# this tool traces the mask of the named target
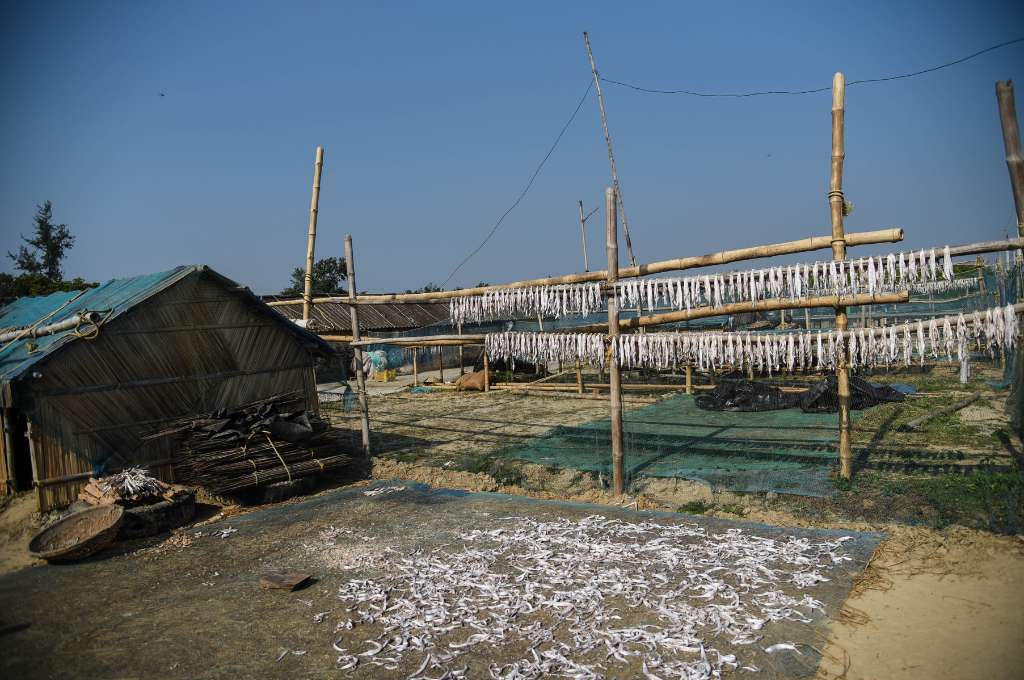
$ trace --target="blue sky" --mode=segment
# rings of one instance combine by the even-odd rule
[[[401,290],[443,280],[514,199],[586,88],[590,74],[580,32],[589,30],[602,75],[651,87],[732,90],[823,87],[839,69],[851,80],[926,68],[1024,34],[1024,4],[1011,2],[671,3],[162,3],[6,2],[0,10],[0,145],[0,251],[15,249],[19,232],[29,233],[35,205],[48,198],[79,240],[66,263],[66,274],[98,280],[203,262],[262,293],[278,291],[303,259],[314,148],[326,147],[317,255],[341,255],[344,233],[354,234],[360,289]],[[645,94],[605,84],[607,106],[637,258],[648,261],[828,233],[829,94],[720,100]],[[855,205],[849,230],[902,226],[910,247],[1000,238],[1014,221],[994,93],[996,79],[1024,79],[1024,44],[1018,44],[932,75],[848,90],[846,195]],[[575,201],[599,206],[609,175],[595,98],[591,95],[529,194],[489,243],[448,285],[495,282],[583,270]],[[590,221],[591,262],[604,262],[601,217]]]

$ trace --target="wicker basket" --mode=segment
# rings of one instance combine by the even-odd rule
[[[30,541],[29,550],[35,556],[51,562],[68,562],[81,560],[103,549],[114,541],[124,516],[124,510],[119,504],[93,507],[67,516],[39,533]]]

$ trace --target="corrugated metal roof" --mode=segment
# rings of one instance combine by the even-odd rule
[[[189,265],[162,272],[111,280],[97,287],[83,291],[60,292],[45,296],[20,298],[0,308],[0,329],[15,329],[34,325],[41,319],[47,317],[40,325],[54,324],[87,311],[101,312],[109,321],[147,299],[196,272],[207,272],[239,294],[244,295],[274,318],[281,319],[256,296],[241,286],[203,265]],[[6,388],[11,381],[23,375],[28,369],[66,344],[77,339],[74,329],[36,338],[29,337],[7,343],[0,350],[0,379]],[[286,323],[290,330],[325,353],[332,353],[331,347],[317,336],[292,323]]]
[[[364,332],[396,331],[423,327],[449,320],[449,308],[447,304],[381,303],[381,304],[359,304],[359,314],[360,330]],[[320,332],[350,335],[352,330],[348,305],[341,303],[318,303],[313,305],[312,316],[318,325]],[[286,305],[276,306],[272,308],[292,320],[302,319],[302,303]]]

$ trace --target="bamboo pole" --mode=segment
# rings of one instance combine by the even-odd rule
[[[846,254],[843,219],[846,209],[842,186],[845,153],[844,132],[845,96],[845,78],[841,72],[835,74],[833,82],[832,115],[832,149],[829,200],[831,212],[833,260],[844,261]],[[839,436],[838,450],[840,465],[840,476],[844,479],[851,479],[853,474],[853,459],[851,447],[849,369],[845,352],[838,352],[836,371],[838,394]],[[841,305],[835,305],[835,322],[837,331],[841,333],[846,331],[848,323],[847,308]]]
[[[605,138],[613,185],[618,208],[621,212],[628,257],[632,266],[636,266],[636,260],[633,252],[628,222],[622,197],[621,190],[614,157],[613,149],[600,82],[600,78],[587,32],[583,32],[583,35],[592,72],[596,96],[598,100],[600,117]]]
[[[693,387],[692,376],[692,365],[688,362],[685,367],[685,390],[686,394],[692,395],[694,391]]]
[[[907,422],[899,428],[901,431],[910,432],[918,430],[928,421],[934,418],[950,414],[964,408],[980,398],[981,393],[974,393],[969,396],[950,405],[938,410],[930,412],[920,417]]]
[[[443,358],[444,346],[439,346],[438,349],[439,369],[440,381],[443,385],[444,381],[444,360]]]
[[[616,362],[608,362],[612,460],[613,492],[617,495],[622,495],[624,491],[623,431],[620,370]],[[616,193],[614,188],[608,187],[605,192],[606,232],[606,247],[608,262],[608,285],[613,289],[618,277],[617,210]],[[608,334],[613,343],[619,334],[620,328],[618,313],[618,300],[613,293],[608,299],[607,305],[608,313]]]
[[[316,154],[308,230],[306,260],[304,284],[302,320],[306,322],[310,319],[313,301],[312,294],[312,273],[314,265],[315,245],[321,175],[323,163],[324,152],[323,148],[318,146],[316,150]]]
[[[458,349],[459,367],[459,375],[460,377],[464,375],[464,346],[460,345]],[[463,336],[463,326],[461,322],[457,326],[457,332],[459,336]]]
[[[363,365],[362,350],[358,344],[360,337],[358,310],[357,305],[351,305],[350,310],[354,352],[357,369],[357,385],[361,419],[362,444],[364,452],[367,457],[371,456],[370,443],[370,427],[368,413],[368,403],[365,376],[362,369]],[[351,235],[346,235],[344,245],[349,294],[350,299],[354,299],[357,291],[352,238]]]
[[[619,269],[618,278],[632,278],[667,272],[722,265],[736,262],[819,250],[831,247],[831,236],[816,236],[787,242],[722,251],[696,256],[658,261]],[[465,289],[419,293],[401,293],[358,295],[356,304],[378,304],[392,302],[420,303],[443,302],[455,298],[479,295],[491,291],[539,286],[605,281],[608,274],[607,269],[552,277],[546,277],[524,280],[498,285],[479,286]],[[846,243],[850,247],[903,241],[904,236],[902,228],[888,228],[879,230],[846,234]],[[346,297],[334,296],[314,298],[313,303],[352,303]],[[269,301],[269,307],[296,304],[294,300]]]
[[[351,344],[355,346],[365,346],[375,344],[388,344],[398,346],[437,346],[446,345],[450,346],[461,345],[482,345],[486,336],[482,334],[449,335],[396,337],[353,340]]]
[[[488,354],[484,350],[483,355],[484,386],[484,392],[490,392],[490,374],[489,359]]]
[[[586,221],[588,216],[584,214],[584,210],[583,201],[579,199],[578,203],[579,213],[579,217],[581,228],[582,246],[584,262],[584,272],[589,272],[589,263],[586,239]]]
[[[907,302],[910,296],[908,291],[890,293],[818,296],[802,299],[776,298],[766,300],[731,303],[716,307],[702,307],[620,320],[620,330],[628,330],[704,318],[754,312],[822,307],[849,306],[857,306],[869,304],[895,304]],[[603,324],[589,324],[564,328],[565,332],[597,332],[604,328]]]
[[[13,494],[17,489],[17,479],[15,467],[14,420],[14,416],[15,412],[13,408],[3,408],[2,421],[5,455],[5,462],[7,470],[7,483],[9,492]]]
[[[1001,125],[1007,164],[1015,206],[1018,225],[1018,234],[1024,236],[1024,160],[1021,155],[1020,140],[1020,134],[1016,112],[1013,85],[1012,80],[996,82],[996,94],[999,108]]]
[[[584,394],[584,383],[582,369],[582,365],[580,361],[576,361],[576,367],[575,371],[576,375],[576,387],[579,394]]]
[[[33,430],[33,423],[31,418],[27,418],[25,436],[28,440],[29,444],[29,453],[32,477],[32,481],[36,497],[37,509],[40,513],[48,509],[44,507],[42,489],[37,483],[41,479],[40,475],[37,451],[36,442]]]
[[[413,376],[413,386],[419,386],[418,371],[418,357],[419,347],[412,347],[412,354]]]

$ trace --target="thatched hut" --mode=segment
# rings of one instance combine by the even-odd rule
[[[89,475],[138,465],[169,481],[173,481],[174,443],[166,438],[146,438],[163,424],[191,414],[249,403],[284,393],[301,392],[307,409],[318,411],[315,368],[319,359],[331,355],[330,345],[269,308],[248,289],[201,265],[112,281],[86,291],[19,299],[0,309],[0,401],[4,436],[0,441],[0,492],[35,487],[41,511],[69,504]]]

